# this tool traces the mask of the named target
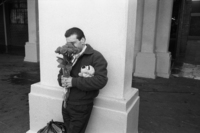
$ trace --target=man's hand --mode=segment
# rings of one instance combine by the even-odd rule
[[[69,78],[65,77],[62,76],[61,79],[62,86],[67,88],[72,87],[72,77],[67,77]]]

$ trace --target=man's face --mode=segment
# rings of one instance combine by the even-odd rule
[[[66,41],[72,43],[75,47],[80,49],[81,50],[82,50],[85,44],[85,39],[83,38],[80,40],[77,39],[77,35],[74,34],[66,38]]]

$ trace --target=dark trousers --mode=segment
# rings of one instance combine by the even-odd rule
[[[63,119],[65,124],[66,130],[67,132],[65,133],[85,133],[86,128],[92,111],[93,105],[94,104],[79,105],[75,105],[67,104],[66,108],[65,109],[62,105],[62,111]]]

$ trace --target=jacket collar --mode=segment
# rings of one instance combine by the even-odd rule
[[[87,47],[84,53],[82,54],[93,54],[94,50],[89,44],[86,44]]]

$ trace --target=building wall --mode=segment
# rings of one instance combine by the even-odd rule
[[[185,58],[185,62],[193,64],[200,64],[200,52],[199,54],[200,48],[200,1],[192,1],[192,5],[191,5],[192,7],[191,14],[189,14],[190,18],[190,27],[188,36],[187,40],[187,44]]]
[[[200,39],[200,1],[192,1],[192,7],[191,16],[190,25],[189,36],[199,36]]]
[[[179,13],[180,15],[178,31],[178,37],[177,48],[176,53],[177,57],[184,57],[185,55],[187,44],[188,34],[189,36],[190,20],[191,16],[190,15],[192,8],[192,4],[191,0],[183,0],[182,2],[182,6],[180,11]]]

